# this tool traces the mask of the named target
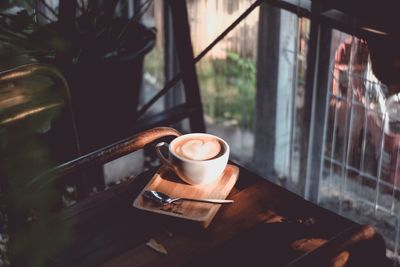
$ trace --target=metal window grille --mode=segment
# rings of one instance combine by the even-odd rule
[[[384,92],[386,88],[373,76],[367,46],[361,39],[334,30],[332,40],[334,49],[330,62],[330,80],[328,89],[327,108],[325,123],[325,142],[323,146],[324,153],[322,159],[323,166],[319,184],[318,203],[341,214],[359,222],[373,224],[381,233],[384,237],[388,248],[388,256],[399,260],[399,233],[400,229],[399,218],[399,186],[398,182],[400,158],[397,139],[397,135],[391,132],[389,126],[389,117],[386,109]]]

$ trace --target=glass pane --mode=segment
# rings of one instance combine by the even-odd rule
[[[191,33],[192,43],[195,55],[197,55],[205,48],[221,33],[255,1],[251,0],[189,0],[187,2]],[[225,58],[228,51],[235,51],[247,57],[252,57],[255,53],[257,42],[256,43],[257,33],[258,9],[256,9],[243,21],[238,25],[234,31],[222,41],[208,55],[213,58]]]
[[[253,131],[256,79],[256,51],[257,38],[258,10],[255,10],[225,38],[216,45],[196,66],[200,84],[207,131],[213,133],[226,139],[230,145],[233,157],[245,163],[251,161],[253,152]],[[192,41],[195,56],[203,49],[247,8],[253,1],[246,0],[220,1],[195,0],[197,1],[188,1],[188,7],[190,18]]]
[[[331,72],[332,82],[327,88],[329,96],[327,111],[324,153],[324,166],[320,182],[319,203],[352,219],[361,223],[368,223],[376,226],[385,239],[392,256],[397,257],[399,225],[395,215],[398,205],[397,178],[399,173],[398,147],[398,134],[389,127],[387,102],[384,94],[386,87],[379,82],[373,74],[369,57],[368,46],[364,41],[353,36],[334,30],[332,40],[334,55],[331,61]]]
[[[299,180],[301,135],[304,126],[303,116],[309,30],[309,20],[304,18],[300,19],[293,13],[279,10],[279,30],[274,39],[278,40],[277,51],[279,56],[275,65],[277,69],[277,81],[274,89],[258,82],[263,77],[273,77],[265,69],[259,67],[269,63],[257,62],[265,51],[257,51],[258,44],[266,50],[267,43],[259,43],[260,33],[260,10],[256,9],[225,38],[216,45],[196,66],[201,89],[207,131],[225,138],[231,146],[232,158],[265,177],[271,178],[290,189],[295,191]],[[200,0],[188,2],[193,44],[196,55],[205,47],[250,5],[253,1],[244,0],[226,1],[215,1]],[[275,111],[267,113],[268,103],[262,103],[257,107],[257,99],[266,99],[272,103]],[[267,94],[268,90],[277,90],[271,95]],[[269,127],[272,121],[274,131]],[[258,141],[254,141],[263,138],[263,142]]]
[[[156,38],[156,46],[148,53],[144,59],[143,80],[140,97],[140,105],[143,105],[149,101],[157,92],[163,88],[165,82],[164,71],[165,62],[164,57],[164,26],[163,5],[163,1],[153,1],[153,3],[143,18],[143,23],[149,27],[154,27],[157,29]],[[164,103],[163,98],[157,101],[150,109],[148,113],[155,113],[164,110]]]

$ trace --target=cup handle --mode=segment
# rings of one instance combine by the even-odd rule
[[[164,165],[165,165],[172,170],[175,171],[176,168],[175,167],[162,153],[161,150],[162,147],[167,147],[168,149],[169,145],[168,144],[164,142],[159,142],[155,147],[155,148],[157,155]]]

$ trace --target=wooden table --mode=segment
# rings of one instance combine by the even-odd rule
[[[241,167],[239,179],[229,197],[235,200],[234,204],[222,207],[208,228],[204,229],[188,221],[150,213],[133,208],[132,202],[153,174],[154,170],[144,173],[138,177],[89,198],[63,211],[56,219],[68,224],[72,230],[70,244],[57,254],[48,257],[53,266],[100,266],[105,267],[116,266],[120,267],[147,266],[331,266],[327,263],[334,259],[338,263],[347,259],[355,266],[382,266],[379,262],[384,259],[385,247],[381,238],[370,226],[362,226],[310,203],[286,190],[269,182]],[[168,252],[167,256],[161,254],[145,245],[150,239],[154,239],[163,245]]]
[[[80,266],[125,267],[146,266],[150,267],[177,266],[308,266],[368,266],[384,266],[385,246],[382,237],[370,226],[357,224],[338,215],[319,207],[239,166],[240,171],[238,180],[228,197],[235,200],[234,204],[221,207],[208,228],[204,229],[195,223],[177,218],[152,213],[133,208],[132,203],[152,176],[156,170],[146,172],[130,180],[87,198],[55,215],[48,222],[48,227],[63,226],[62,234],[67,237],[68,242],[61,248],[55,249],[50,253],[43,252],[47,258],[48,266]],[[33,180],[32,186],[53,181],[59,177],[78,173],[97,164],[102,164],[136,150],[167,136],[176,136],[181,135],[175,129],[162,127],[149,130],[100,150],[89,154],[51,170]],[[167,254],[162,254],[145,245],[152,238],[165,247]]]

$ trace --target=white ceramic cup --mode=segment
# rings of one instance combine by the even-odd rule
[[[229,156],[230,150],[229,146],[226,141],[214,135],[201,133],[193,133],[180,136],[176,138],[169,144],[163,142],[156,144],[156,152],[161,161],[173,171],[185,182],[192,185],[207,184],[216,181],[222,174],[227,164]],[[211,159],[199,160],[193,160],[177,154],[175,149],[177,144],[181,144],[186,140],[192,140],[197,138],[202,140],[207,139],[216,139],[221,147],[220,153]],[[168,157],[164,156],[161,150],[162,147],[168,147]]]

